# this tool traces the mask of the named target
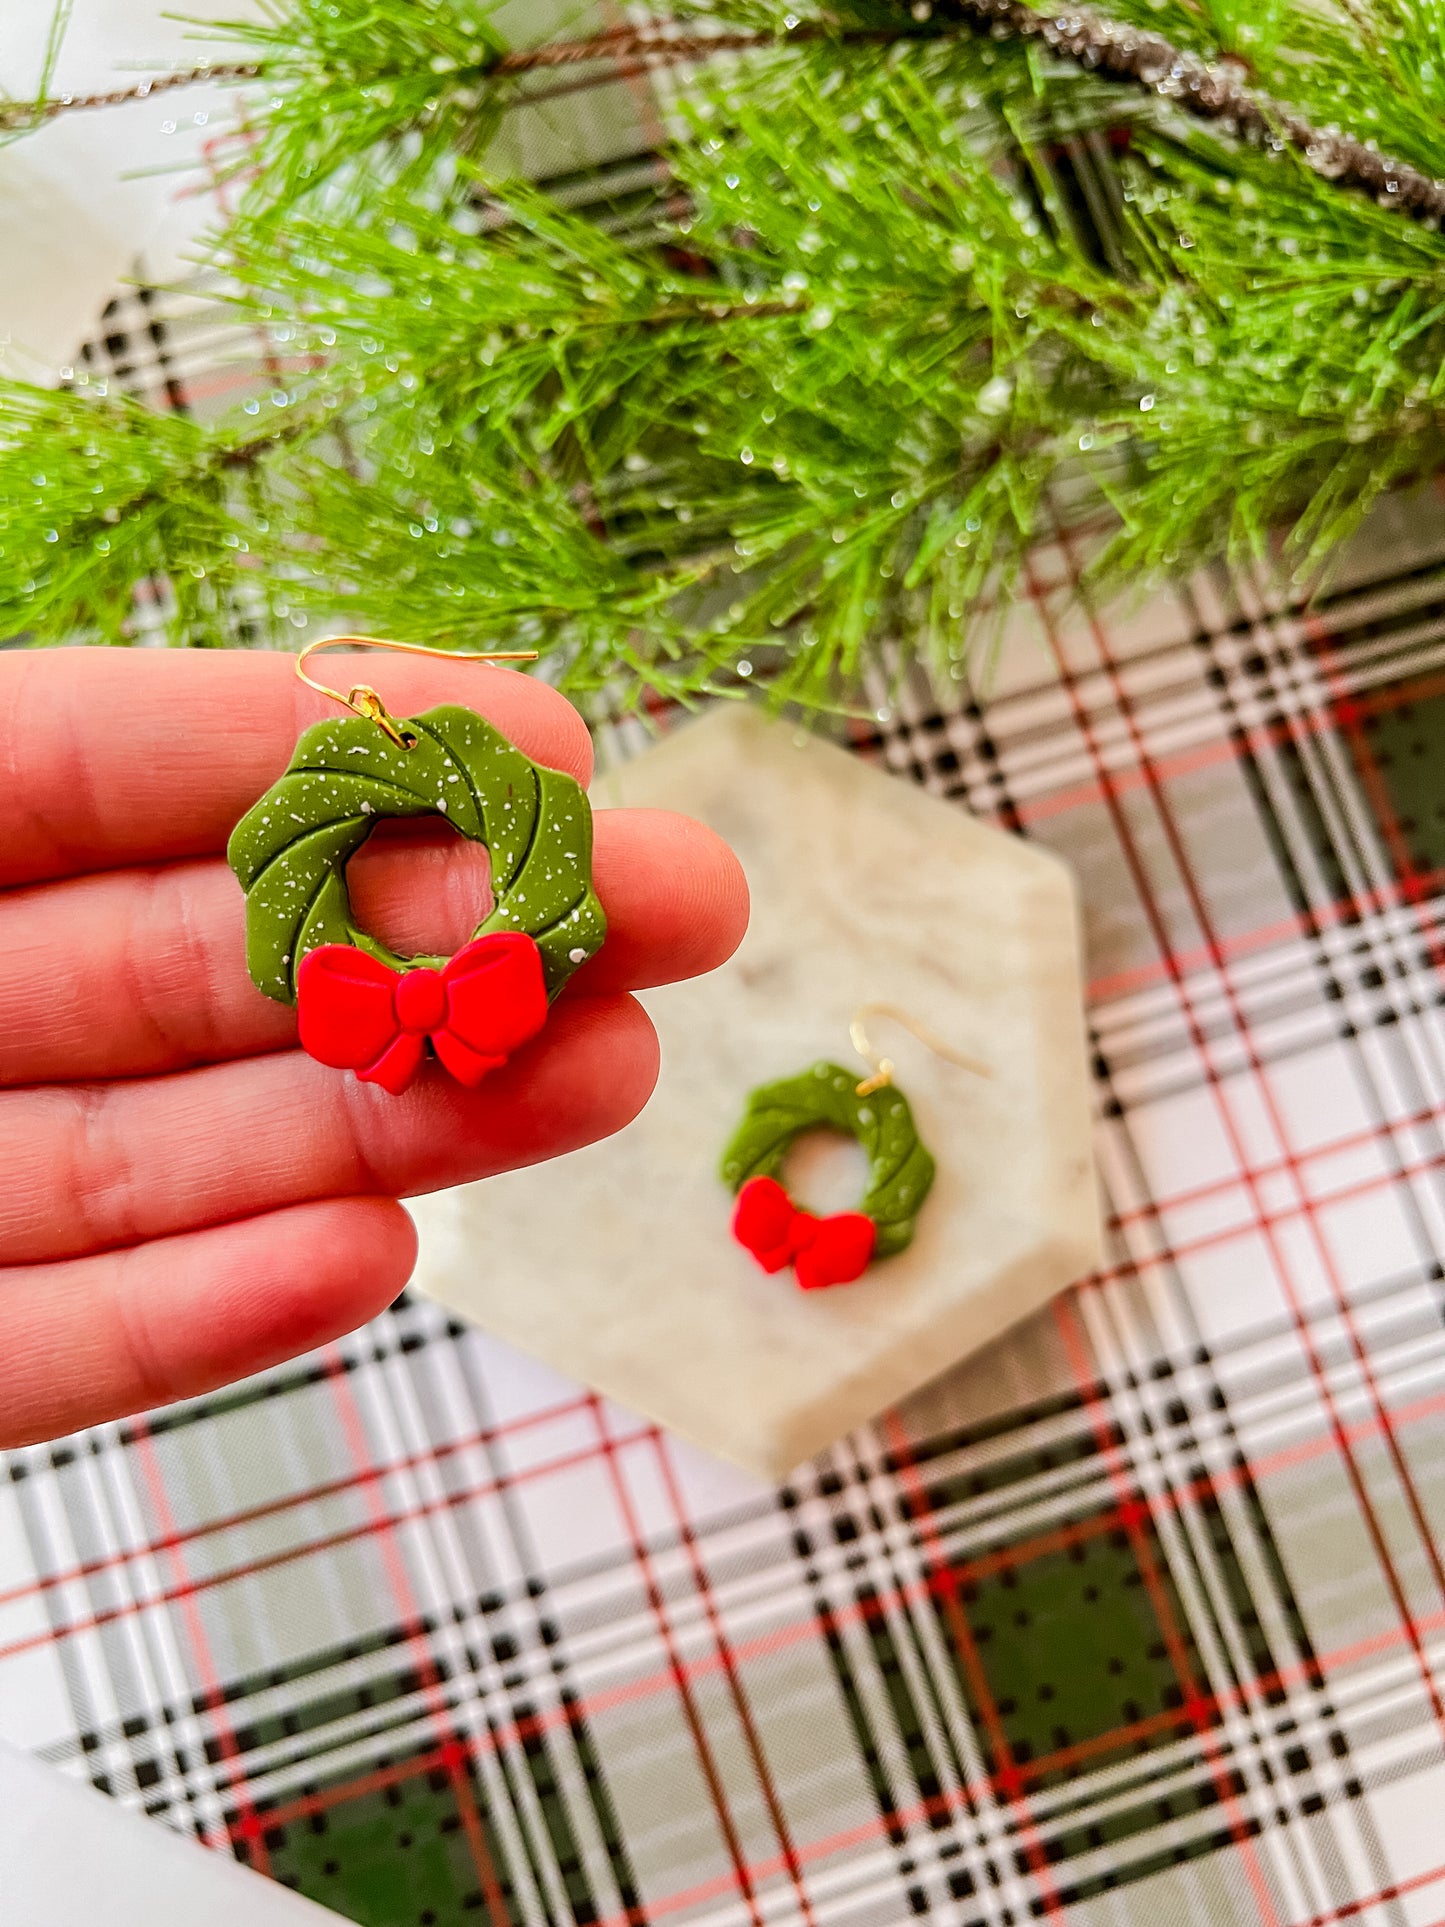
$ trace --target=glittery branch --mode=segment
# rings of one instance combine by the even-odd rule
[[[204,65],[139,81],[128,88],[80,95],[66,93],[36,102],[10,103],[0,107],[0,133],[31,131],[70,112],[121,106],[207,82],[231,82],[259,77],[263,69],[259,63],[202,64]]]
[[[1332,128],[1319,129],[1287,106],[1249,89],[1237,64],[1211,63],[1181,50],[1163,37],[1085,9],[1043,14],[1014,0],[947,0],[933,12],[938,21],[956,19],[999,38],[1040,40],[1054,52],[1108,78],[1136,84],[1241,137],[1277,149],[1294,148],[1315,173],[1434,223],[1445,217],[1445,184],[1408,164],[1387,157],[1368,144]]]
[[[959,27],[1000,40],[1038,41],[1058,56],[1113,81],[1137,85],[1238,137],[1280,151],[1293,148],[1315,173],[1434,225],[1445,219],[1445,183],[1335,128],[1318,128],[1286,105],[1250,89],[1239,66],[1226,60],[1214,63],[1180,49],[1164,37],[1083,8],[1049,14],[1014,0],[924,0],[912,8],[910,23],[897,29],[844,33],[817,23],[801,23],[785,36],[748,31],[700,34],[680,29],[617,28],[591,38],[508,52],[485,66],[483,79],[579,69],[578,77],[551,90],[555,94],[672,64],[697,62],[723,53],[761,51],[821,40],[876,44],[934,37]],[[204,82],[247,80],[264,75],[263,62],[203,66],[138,83],[129,89],[0,107],[0,132],[26,131],[70,111],[115,106]]]

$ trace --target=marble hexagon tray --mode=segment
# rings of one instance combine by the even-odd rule
[[[1073,879],[1056,858],[830,746],[739,706],[691,722],[607,779],[598,802],[675,808],[710,823],[740,855],[754,896],[751,929],[736,957],[717,974],[645,996],[663,1043],[662,1081],[647,1111],[619,1137],[552,1163],[418,1201],[420,1289],[493,1333],[759,1475],[775,1478],[976,1349],[1097,1264],[1100,1249]],[[956,1069],[894,1029],[883,1038],[939,1170],[913,1245],[851,1285],[804,1295],[786,1273],[768,1277],[729,1237],[731,1198],[717,1176],[718,1157],[753,1087],[828,1057],[849,1063],[848,1020],[859,1005],[879,998],[898,1005],[993,1070],[986,1080]]]

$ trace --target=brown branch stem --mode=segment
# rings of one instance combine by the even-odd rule
[[[141,80],[126,88],[80,95],[66,93],[35,102],[6,103],[0,106],[0,133],[32,131],[68,113],[128,105],[207,82],[235,82],[260,77],[264,69],[260,62],[202,64],[191,68]]]
[[[1337,129],[1316,127],[1293,109],[1250,87],[1244,67],[1232,61],[1211,62],[1179,48],[1165,38],[1085,7],[1045,13],[1017,0],[939,0],[926,14],[915,8],[911,22],[896,29],[842,32],[821,23],[803,22],[786,34],[738,30],[703,34],[680,29],[615,28],[591,37],[506,52],[471,78],[500,79],[561,70],[583,70],[558,92],[664,66],[702,61],[720,54],[777,51],[808,43],[881,44],[932,38],[960,29],[997,39],[1039,42],[1064,60],[1112,80],[1138,86],[1244,139],[1281,151],[1290,147],[1318,174],[1433,225],[1445,220],[1445,183]],[[264,76],[264,62],[202,65],[115,91],[0,107],[0,133],[28,131],[67,112],[122,105],[207,81],[242,81]]]

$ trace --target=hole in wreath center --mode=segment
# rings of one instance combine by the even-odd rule
[[[856,1209],[867,1188],[870,1164],[861,1146],[851,1136],[822,1127],[800,1134],[790,1149],[784,1162],[781,1181],[796,1205],[822,1217]]]
[[[450,956],[463,946],[494,907],[487,848],[465,837],[440,815],[405,819],[383,818],[347,867],[347,887],[356,924],[400,956]]]

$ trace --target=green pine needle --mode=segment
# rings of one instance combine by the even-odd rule
[[[205,427],[101,396],[0,388],[0,632],[46,641],[127,638],[142,585],[162,580],[174,642],[291,644],[329,624],[462,646],[535,645],[569,688],[685,697],[750,675],[781,699],[823,708],[848,701],[866,667],[920,653],[942,675],[974,671],[1030,544],[1059,528],[1089,534],[1097,586],[1139,582],[1225,554],[1267,557],[1286,526],[1291,566],[1316,578],[1382,490],[1435,469],[1445,451],[1445,246],[1439,234],[1323,179],[1292,153],[1263,152],[1028,47],[980,38],[877,0],[830,8],[842,31],[899,23],[899,44],[786,43],[701,74],[656,192],[583,212],[494,168],[495,134],[528,85],[492,74],[503,46],[480,0],[293,0],[249,32],[273,95],[239,213],[217,248],[293,376],[234,416]],[[1307,4],[1126,0],[1118,11],[1199,51],[1247,56],[1263,90],[1445,174],[1445,0],[1357,0],[1338,13]],[[785,34],[782,5],[733,0],[699,12]]]

